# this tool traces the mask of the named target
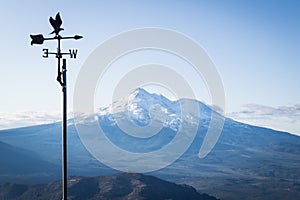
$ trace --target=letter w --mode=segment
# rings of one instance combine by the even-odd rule
[[[76,49],[69,49],[70,57],[71,58],[77,59],[76,58],[78,50]]]

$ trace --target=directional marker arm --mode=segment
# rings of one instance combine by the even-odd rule
[[[70,57],[71,58],[76,59],[77,57],[78,50],[76,49],[69,49],[69,52],[68,53],[64,52],[66,53],[49,52],[49,49],[42,49],[43,53],[42,57],[44,58],[48,58],[50,54],[51,55],[55,55],[58,58],[62,58],[63,55],[69,55]]]

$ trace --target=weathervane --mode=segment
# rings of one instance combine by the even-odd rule
[[[57,76],[56,80],[59,82],[62,87],[63,97],[63,113],[62,134],[62,190],[63,200],[67,200],[67,97],[66,66],[66,59],[63,59],[63,63],[61,68],[61,60],[64,55],[68,55],[72,58],[76,59],[77,54],[78,50],[76,49],[69,49],[69,52],[65,53],[61,52],[61,40],[68,39],[73,39],[77,40],[83,38],[82,36],[76,35],[72,37],[63,37],[58,33],[65,29],[61,28],[62,22],[59,12],[54,19],[50,16],[49,21],[54,30],[49,34],[55,34],[55,36],[51,38],[45,38],[42,34],[34,35],[30,35],[31,39],[31,45],[36,44],[42,44],[46,40],[57,40],[58,42],[57,52],[49,52],[49,49],[42,49],[43,53],[42,57],[47,58],[51,55],[55,55],[58,60]]]

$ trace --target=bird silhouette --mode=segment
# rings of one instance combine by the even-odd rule
[[[62,22],[59,12],[58,12],[54,20],[51,16],[49,19],[50,24],[51,24],[54,29],[54,31],[49,34],[51,34],[55,33],[57,36],[61,30],[65,30],[62,28],[61,29]]]

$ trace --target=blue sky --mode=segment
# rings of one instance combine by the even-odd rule
[[[0,128],[6,128],[38,122],[49,122],[50,115],[57,116],[61,108],[60,88],[55,80],[56,74],[56,62],[55,58],[43,59],[41,50],[46,47],[55,50],[56,44],[50,42],[40,46],[30,46],[29,34],[50,33],[51,29],[48,19],[59,11],[63,19],[64,35],[82,34],[85,40],[64,42],[63,47],[79,49],[78,60],[68,60],[69,107],[72,108],[72,98],[75,82],[81,66],[90,53],[100,44],[116,34],[136,28],[151,27],[159,27],[175,30],[192,38],[204,48],[214,62],[222,78],[226,96],[226,112],[228,116],[240,121],[281,130],[285,130],[300,135],[300,29],[300,1],[269,0],[261,1],[257,0],[181,1],[168,0],[162,1],[28,1],[10,1],[1,1],[0,12],[1,35],[0,40],[2,46],[0,50],[1,62],[0,86],[1,96],[0,110],[1,114],[0,123]],[[31,116],[27,123],[20,123],[24,116]],[[48,116],[48,121],[44,119]]]

